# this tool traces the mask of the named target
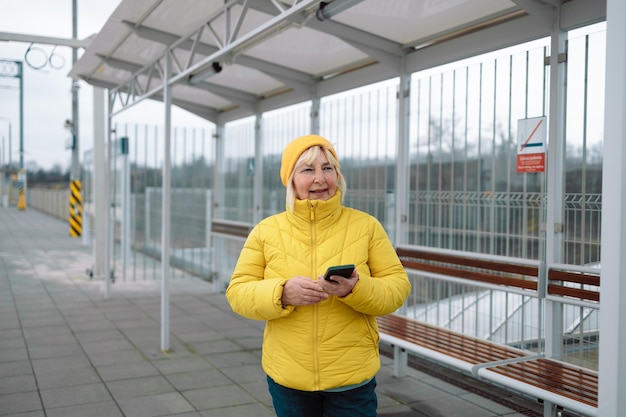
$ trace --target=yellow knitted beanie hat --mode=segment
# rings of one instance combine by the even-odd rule
[[[337,160],[337,155],[335,150],[331,143],[326,139],[317,135],[307,135],[296,138],[288,144],[283,152],[280,172],[280,176],[283,184],[286,186],[297,161],[304,151],[313,146],[319,145],[329,150]]]

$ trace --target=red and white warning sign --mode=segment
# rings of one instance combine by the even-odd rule
[[[520,119],[518,122],[516,171],[521,173],[536,172],[545,172],[546,146],[546,116],[526,119]]]

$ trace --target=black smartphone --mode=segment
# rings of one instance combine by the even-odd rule
[[[344,277],[349,278],[355,268],[355,264],[345,264],[347,265],[332,266],[328,268],[323,278],[328,281],[334,282],[338,282],[332,279],[331,280],[331,276],[336,275]]]

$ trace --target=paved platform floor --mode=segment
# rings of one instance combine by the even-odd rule
[[[165,416],[192,417],[261,417],[274,415],[260,361],[263,323],[247,320],[232,313],[223,294],[213,293],[209,283],[193,277],[172,279],[170,290],[170,353],[161,352],[161,306],[160,283],[155,281],[117,282],[111,286],[110,297],[106,298],[102,281],[89,278],[85,271],[92,266],[92,246],[84,245],[80,238],[69,238],[67,223],[30,208],[23,211],[0,207],[0,416],[41,417],[142,417]],[[384,417],[450,417],[539,416],[539,405],[419,360],[406,378],[393,378],[390,358],[383,356],[383,367],[378,376],[379,416]]]

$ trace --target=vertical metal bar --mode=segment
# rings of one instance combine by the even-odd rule
[[[252,218],[253,224],[257,224],[263,217],[262,214],[262,210],[263,162],[264,134],[263,133],[263,117],[262,113],[258,113],[255,117],[254,134],[254,161],[253,184],[253,216]]]
[[[171,182],[171,108],[172,100],[169,79],[171,75],[171,52],[167,50],[165,60],[164,85],[164,94],[163,98],[164,108],[164,122],[165,126],[164,137],[164,158],[162,172],[163,183],[162,184],[162,225],[161,248],[161,351],[168,352],[170,348],[169,337],[169,323],[170,259],[170,212]]]
[[[111,178],[111,166],[113,155],[112,137],[116,129],[111,129],[112,119],[113,118],[109,117],[106,139],[107,147],[105,166],[104,172],[106,179],[105,185],[106,189],[106,195],[105,199],[106,203],[105,209],[102,213],[106,218],[106,251],[105,262],[106,264],[104,274],[106,291],[107,296],[110,296],[110,287],[114,272],[114,266],[112,269],[112,262],[114,258],[113,245],[114,236],[113,229],[115,224],[111,214],[112,212],[112,204],[111,187],[112,183]]]
[[[626,282],[623,278],[626,274],[626,259],[623,254],[626,243],[625,214],[626,154],[626,121],[624,117],[626,110],[626,51],[624,47],[626,36],[626,2],[619,0],[607,0],[606,16],[607,20],[605,105],[603,173],[602,186],[602,235],[601,248],[602,270],[600,312],[600,333],[602,338],[599,354],[599,370],[601,375],[599,382],[598,415],[605,417],[616,417],[626,415],[626,398],[624,394],[626,385],[626,356],[624,350],[626,311]]]
[[[72,95],[72,112],[71,131],[73,143],[71,156],[72,160],[71,169],[71,180],[80,180],[80,172],[79,151],[80,147],[79,140],[79,87],[78,80],[72,79],[71,83],[72,83],[71,91]],[[77,28],[78,15],[77,4],[77,0],[72,0],[72,37],[75,41],[78,37]],[[72,64],[76,63],[78,56],[78,47],[72,47]]]
[[[587,117],[588,91],[589,85],[588,81],[589,67],[589,35],[585,35],[584,63],[584,83],[583,92],[584,96],[583,101],[583,122],[582,137],[583,141],[582,146],[582,164],[581,183],[582,187],[581,194],[581,205],[580,209],[581,213],[580,220],[580,232],[581,240],[579,244],[580,249],[579,253],[580,257],[580,264],[584,264],[586,261],[586,253],[585,234],[587,227],[586,223],[587,204],[587,128]]]
[[[320,98],[316,96],[312,98],[311,102],[310,119],[310,129],[311,133],[316,134],[320,134],[320,106],[321,102]]]
[[[513,56],[510,54],[508,68],[509,80],[508,85],[509,89],[508,94],[508,113],[507,136],[508,136],[506,157],[507,161],[506,166],[507,175],[506,202],[506,226],[505,233],[507,237],[505,251],[506,256],[513,256],[511,243],[512,238],[511,217],[513,207],[512,206],[512,192],[511,188],[512,182],[512,174],[511,159],[516,156],[511,154],[513,151],[512,126],[513,80]]]
[[[409,206],[410,184],[408,180],[410,175],[410,113],[411,83],[411,75],[407,73],[403,72],[400,76],[398,87],[398,110],[397,114],[398,126],[396,153],[397,164],[395,181],[396,185],[395,194],[396,198],[395,217],[395,231],[392,241],[396,244],[409,243],[409,233],[408,229],[409,211]],[[416,170],[419,171],[419,165]]]
[[[108,277],[108,269],[107,238],[108,230],[107,226],[108,200],[108,190],[106,168],[105,139],[109,136],[110,126],[110,119],[107,114],[106,110],[110,108],[108,104],[105,108],[104,101],[104,90],[95,86],[93,94],[93,133],[94,137],[93,144],[93,175],[95,235],[94,246],[94,263],[92,271],[94,277],[104,277],[104,284],[105,298],[110,298],[110,285]],[[107,105],[111,97],[107,94]]]
[[[563,236],[562,230],[563,224],[564,169],[565,137],[565,124],[566,62],[559,63],[559,55],[565,52],[567,33],[560,29],[560,8],[558,10],[551,37],[550,58],[550,84],[549,111],[550,117],[548,121],[549,139],[547,158],[548,173],[547,184],[546,239],[545,261],[549,264],[562,262]],[[560,355],[562,346],[563,328],[562,306],[558,303],[546,301],[546,355],[551,357]],[[545,281],[541,285],[545,287]]]
[[[136,281],[137,273],[137,230],[138,220],[136,217],[137,209],[137,200],[139,196],[137,191],[137,187],[135,187],[135,192],[131,193],[133,202],[131,214],[132,222],[132,242],[131,246],[132,250],[131,255],[132,256],[133,272],[132,276],[134,281]],[[135,124],[133,137],[135,145],[134,148],[134,162],[135,170],[139,168],[138,152],[139,144],[138,128],[138,124]],[[132,179],[132,172],[131,177]]]
[[[468,167],[468,148],[469,146],[468,141],[469,119],[469,67],[465,67],[465,85],[464,122],[464,174],[463,187],[464,195],[467,197],[469,193],[468,186]],[[460,249],[465,250],[469,249],[467,245],[468,244],[467,239],[468,232],[467,232],[469,213],[469,207],[468,198],[465,198],[463,203],[462,224],[463,241]]]
[[[143,248],[147,248],[149,243],[150,233],[149,213],[150,201],[150,196],[148,184],[149,177],[148,174],[149,170],[148,157],[148,127],[147,123],[144,127],[143,139],[144,147],[144,165],[143,169],[144,171],[143,175],[144,191],[144,220],[143,218],[144,226]],[[147,278],[146,274],[147,270],[147,256],[142,256],[143,262],[142,275],[144,282]]]

